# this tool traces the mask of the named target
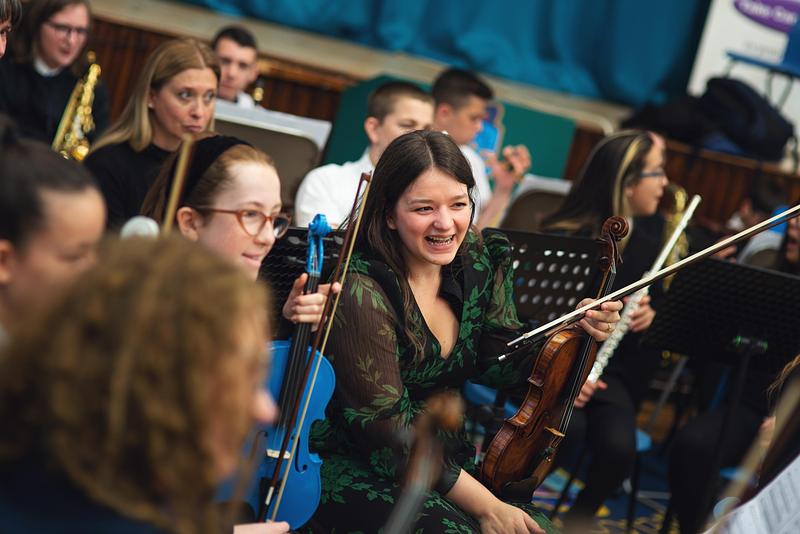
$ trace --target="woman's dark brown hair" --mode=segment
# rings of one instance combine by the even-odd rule
[[[397,274],[403,298],[405,318],[414,317],[411,313],[413,298],[407,279],[408,273],[403,256],[403,244],[396,230],[389,228],[387,218],[392,215],[399,198],[414,181],[427,170],[435,168],[451,176],[461,183],[465,184],[471,197],[475,183],[470,166],[460,149],[447,134],[433,131],[415,131],[400,136],[389,144],[377,164],[373,174],[371,188],[364,206],[362,228],[357,241],[358,248],[384,262]],[[413,336],[414,325],[406,324],[406,335],[414,342],[419,354],[422,349],[422,341]],[[472,209],[475,203],[471,199]]]
[[[39,34],[43,25],[55,14],[67,7],[75,5],[82,5],[86,7],[91,25],[92,13],[88,0],[31,0],[23,5],[23,14],[19,28],[12,33],[11,54],[15,61],[21,63],[32,63],[36,54],[36,47],[38,46]],[[84,75],[88,67],[88,62],[85,52],[89,44],[89,40],[87,38],[83,48],[70,68],[73,75],[80,78]]]

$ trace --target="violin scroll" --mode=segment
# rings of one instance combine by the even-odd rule
[[[617,265],[622,264],[621,255],[618,246],[618,242],[624,238],[629,233],[629,226],[627,220],[623,217],[617,216],[613,216],[606,219],[603,225],[598,241],[601,245],[602,250],[598,263],[599,268],[602,272],[607,273]]]
[[[619,216],[610,216],[604,223],[601,232],[601,236],[605,239],[607,235],[616,241],[620,240],[627,236],[629,229],[628,221],[623,217]]]

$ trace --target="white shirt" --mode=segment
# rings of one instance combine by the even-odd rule
[[[491,198],[492,192],[484,161],[475,149],[468,145],[460,145],[459,147],[469,163],[471,167],[475,182],[474,197],[476,207],[475,212],[475,219]]]
[[[64,67],[59,67],[53,68],[49,67],[46,63],[37,56],[34,57],[33,66],[37,73],[46,78],[54,77],[62,71]]]
[[[248,109],[254,109],[256,105],[254,100],[251,95],[245,92],[240,91],[237,95],[235,105],[241,108]]]
[[[340,226],[350,213],[356,194],[360,177],[363,172],[371,172],[374,168],[370,160],[367,148],[359,160],[352,162],[347,162],[342,165],[330,164],[317,168],[309,172],[301,183],[296,196],[294,222],[298,226],[307,226],[318,212],[325,215],[330,225]]]

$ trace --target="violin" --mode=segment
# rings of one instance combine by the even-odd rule
[[[417,517],[417,513],[427,497],[428,493],[438,477],[441,469],[442,445],[436,434],[439,429],[453,432],[458,430],[463,423],[464,406],[463,401],[459,395],[452,393],[440,393],[428,399],[422,412],[417,415],[414,424],[414,432],[415,436],[403,482],[403,491],[398,499],[386,524],[382,530],[383,534],[404,534],[408,532]]]
[[[597,342],[574,323],[558,329],[548,337],[537,358],[528,381],[528,390],[515,415],[505,421],[492,440],[483,459],[480,476],[483,483],[500,498],[507,501],[530,502],[533,492],[550,470],[551,463],[566,432],[572,414],[574,402],[587,378],[594,362],[597,350]],[[620,256],[617,244],[629,232],[625,218],[614,216],[605,221],[599,240],[603,246],[598,265],[603,273],[597,298],[605,296],[612,286]]]
[[[293,530],[306,523],[316,511],[321,496],[320,457],[308,449],[309,430],[314,420],[323,419],[325,408],[332,395],[335,383],[335,374],[329,361],[323,356],[340,296],[328,293],[322,313],[323,320],[310,347],[308,343],[312,325],[302,323],[297,326],[291,343],[279,342],[273,344],[273,371],[268,386],[271,392],[278,401],[281,414],[278,424],[256,434],[261,439],[252,444],[251,457],[262,449],[264,457],[247,489],[247,501],[257,512],[258,520],[287,521]],[[342,248],[345,253],[340,255],[331,282],[342,284],[347,273],[363,211],[363,207],[371,182],[370,174],[365,173],[361,176],[349,218],[355,223],[347,227]],[[331,231],[324,216],[317,215],[309,226],[309,256],[307,267],[309,275],[305,290],[316,293],[322,270],[323,246],[322,238]]]
[[[297,323],[290,340],[275,341],[271,345],[272,364],[266,387],[279,406],[279,420],[273,425],[262,425],[257,428],[255,436],[248,448],[250,458],[259,462],[250,476],[243,498],[252,508],[261,523],[268,517],[272,520],[288,522],[292,529],[296,529],[308,522],[318,506],[321,494],[321,460],[317,454],[310,451],[308,445],[310,429],[314,421],[324,419],[324,411],[334,391],[335,376],[332,364],[319,352],[309,347],[312,325],[308,323]],[[323,258],[323,239],[331,230],[324,216],[318,214],[309,226],[306,270],[308,277],[304,290],[305,294],[317,292],[321,277]],[[308,364],[318,368],[314,381],[305,380],[304,370]],[[298,412],[298,404],[305,399],[304,416],[299,424],[291,417]],[[229,487],[223,490],[222,500],[229,500],[233,493]],[[280,499],[272,499],[279,484],[283,488]]]
[[[527,503],[546,472],[548,460],[552,460],[558,445],[563,437],[562,425],[545,427],[555,420],[553,410],[558,407],[564,407],[564,415],[572,414],[570,405],[559,402],[567,379],[574,394],[581,387],[586,378],[576,377],[578,370],[571,368],[558,379],[554,375],[538,374],[563,356],[543,354],[545,346],[537,358],[529,383],[529,394],[515,416],[505,422],[509,424],[503,435],[492,440],[481,468],[481,479],[487,487],[500,496],[511,495],[507,500],[524,499]],[[528,346],[542,338],[558,333],[569,325],[578,321],[590,310],[599,308],[603,303],[630,295],[647,286],[724,249],[800,215],[800,203],[783,212],[744,230],[656,272],[648,274],[638,281],[607,294],[590,303],[521,335],[507,344],[510,349],[508,353],[499,356],[498,360],[502,361],[519,353]],[[514,461],[525,462],[524,468],[513,465]],[[554,388],[559,394],[554,393],[547,388]],[[506,453],[505,448],[510,448],[510,453]],[[549,383],[545,383],[545,378],[549,378]],[[582,371],[589,372],[585,366]]]

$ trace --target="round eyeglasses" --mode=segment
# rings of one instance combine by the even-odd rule
[[[206,212],[230,214],[235,215],[242,229],[249,235],[254,237],[260,235],[268,221],[271,224],[274,236],[277,239],[282,237],[287,231],[291,221],[290,216],[282,213],[277,215],[268,215],[260,210],[250,209],[231,210],[205,207],[194,207],[197,211]]]
[[[53,29],[58,35],[69,39],[73,33],[75,35],[80,39],[85,39],[88,35],[88,28],[84,27],[76,27],[47,20],[45,23]]]

